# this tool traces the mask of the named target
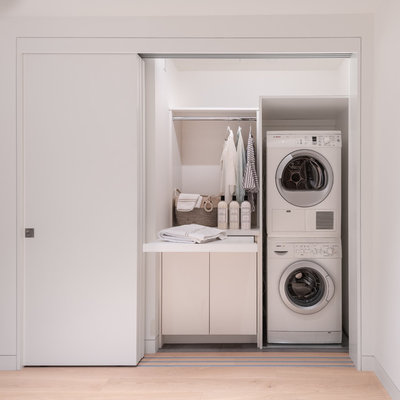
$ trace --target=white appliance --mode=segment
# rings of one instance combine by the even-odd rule
[[[267,131],[267,230],[268,236],[277,237],[294,237],[298,236],[317,237],[340,237],[341,219],[341,131]]]
[[[340,343],[342,339],[342,321],[341,244],[340,239],[332,238],[295,238],[291,239],[269,238],[267,244],[268,248],[267,281],[267,342],[272,343]]]

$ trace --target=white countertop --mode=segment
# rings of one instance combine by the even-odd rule
[[[260,234],[260,230],[256,228],[248,230],[240,229],[233,230],[235,229],[229,229],[225,230],[228,236],[259,236]]]
[[[189,244],[175,243],[158,240],[143,244],[143,251],[151,253],[158,252],[247,252],[256,253],[258,250],[258,244],[254,242],[254,237],[229,237],[224,240],[218,240],[201,244]]]

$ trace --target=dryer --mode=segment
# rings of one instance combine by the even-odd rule
[[[267,230],[268,236],[277,237],[294,237],[298,236],[315,237],[340,237],[341,223],[341,148],[342,144],[340,131],[267,131],[267,182],[266,186],[267,196]]]
[[[285,239],[269,238],[267,242],[267,339],[268,343],[294,343],[298,344],[313,343],[340,343],[342,339],[342,301],[341,244],[340,239],[310,238]]]

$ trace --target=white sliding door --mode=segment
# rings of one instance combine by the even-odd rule
[[[135,54],[24,54],[22,66],[22,110],[24,161],[25,227],[34,229],[34,238],[25,238],[24,342],[23,365],[134,365],[143,355],[139,342],[141,329],[139,300],[140,284],[141,223],[140,200],[142,195],[141,180],[141,59]]]

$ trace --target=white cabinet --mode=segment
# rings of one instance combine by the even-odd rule
[[[256,253],[210,253],[210,334],[215,334],[256,335]]]
[[[162,335],[256,335],[256,253],[163,253],[162,270]]]
[[[163,253],[162,276],[162,333],[170,335],[181,334],[193,334],[197,335],[209,333],[209,253]]]

